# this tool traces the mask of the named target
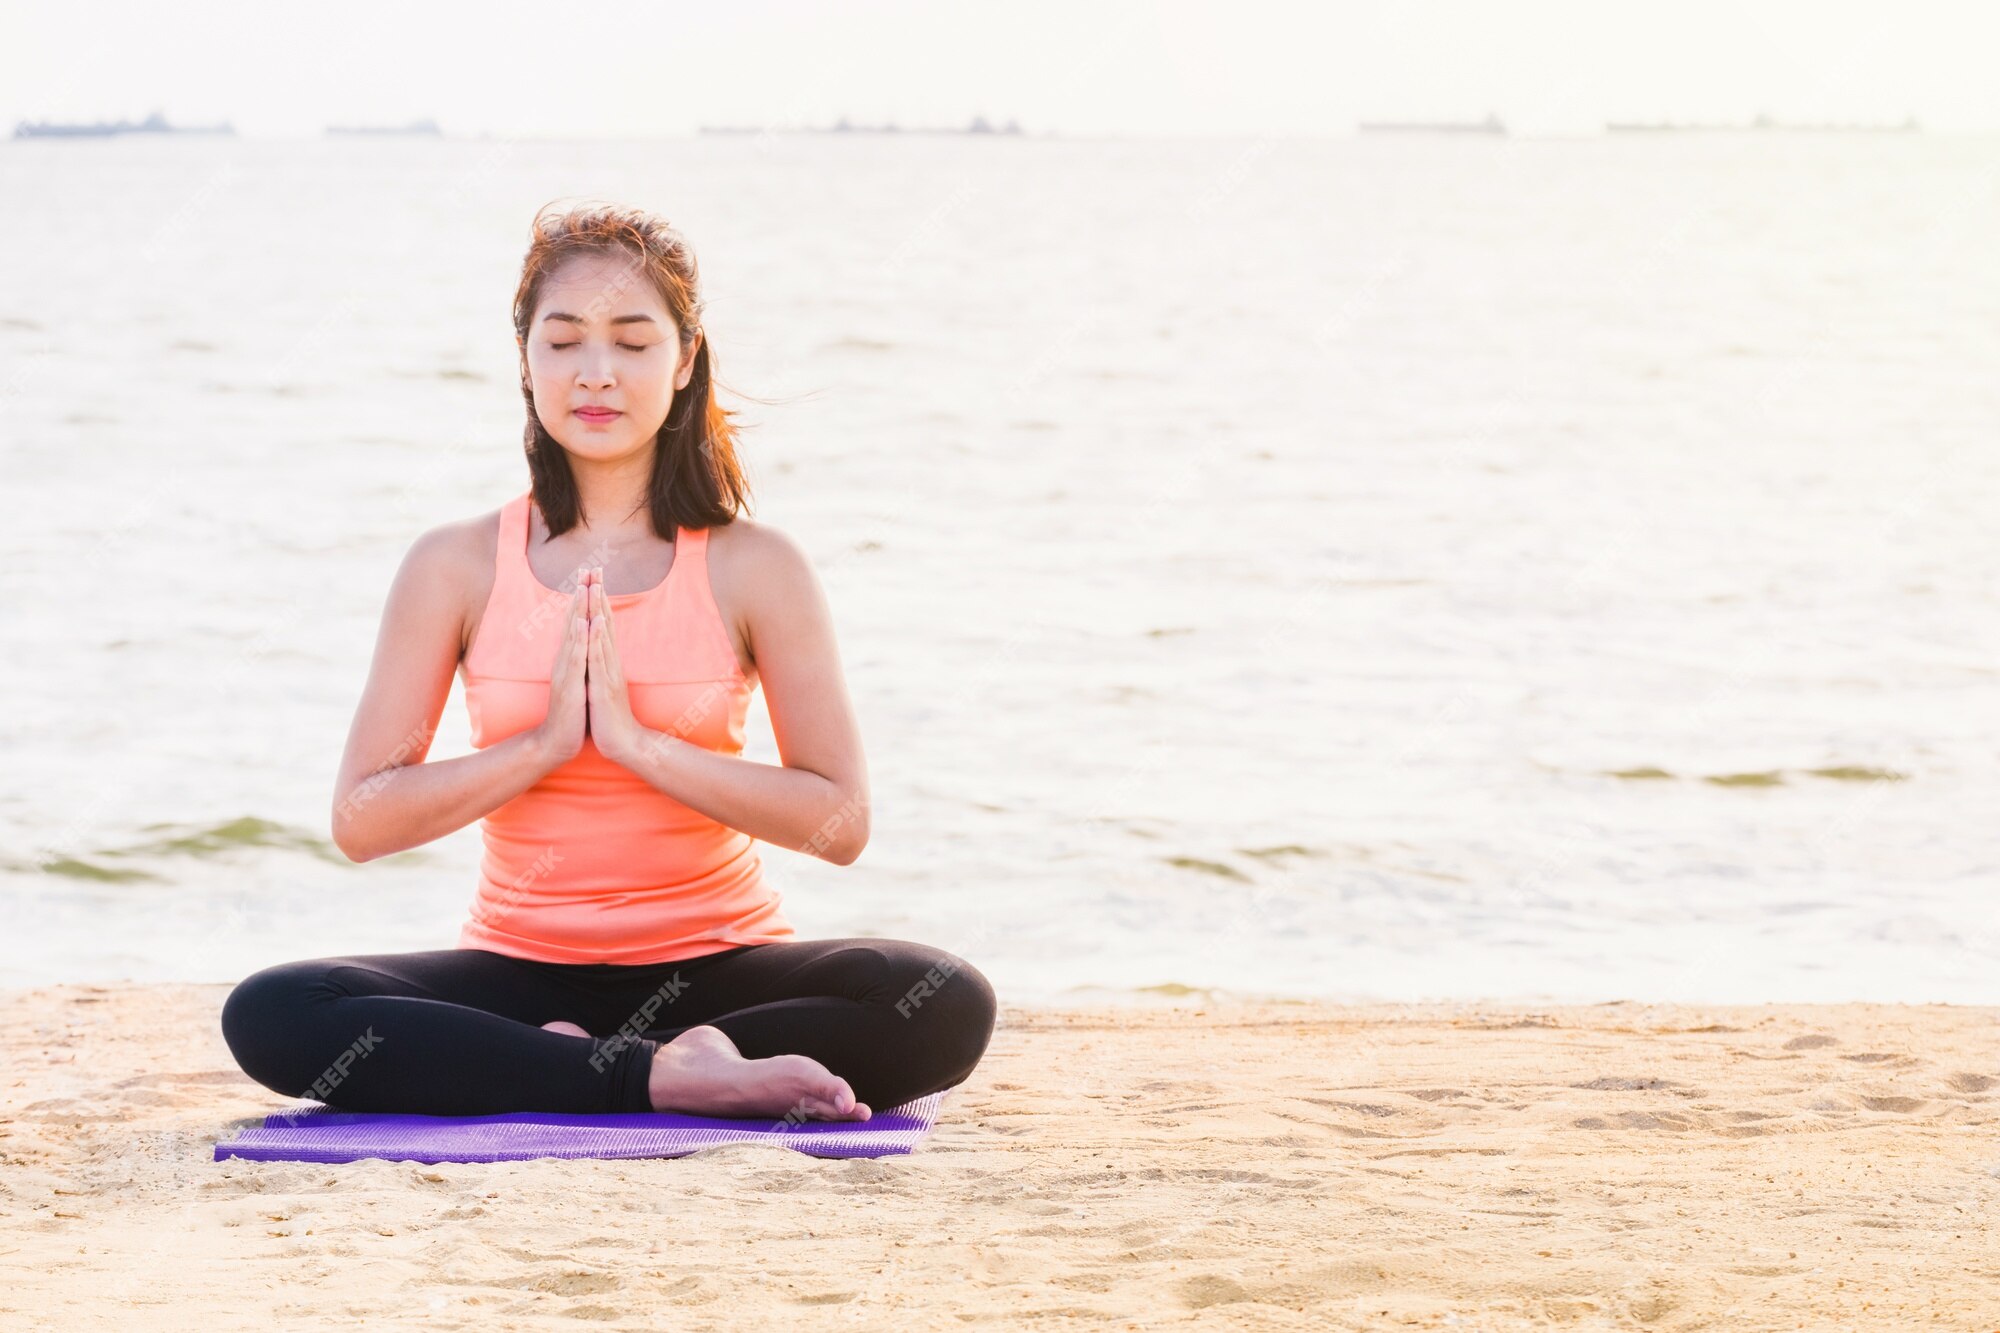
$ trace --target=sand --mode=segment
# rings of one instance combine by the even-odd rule
[[[454,1165],[212,1162],[213,1142],[287,1103],[237,1072],[215,1025],[226,986],[70,986],[0,996],[0,1328],[234,1328],[303,1325],[434,1328],[891,1328],[2000,1329],[2000,1009],[1939,1006],[1345,1006],[1202,1001],[1152,1008],[1004,1009],[992,1049],[916,1155],[867,1161],[817,1160],[772,1147],[731,1145],[675,1160]]]

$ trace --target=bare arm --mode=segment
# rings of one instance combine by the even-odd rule
[[[465,624],[465,537],[451,528],[439,528],[420,536],[406,555],[387,596],[371,669],[353,720],[337,778],[332,819],[333,842],[353,861],[365,862],[435,840],[478,819],[535,784],[558,763],[540,728],[531,729],[469,755],[425,763],[459,660]]]
[[[854,863],[869,839],[868,779],[860,735],[846,688],[827,599],[808,555],[796,542],[778,531],[741,521],[747,530],[734,534],[732,597],[742,605],[753,656],[764,690],[782,766],[715,752],[662,732],[640,727],[637,742],[615,759],[667,795],[725,825],[763,840],[843,865]]]

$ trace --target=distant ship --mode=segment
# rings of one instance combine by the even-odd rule
[[[901,127],[892,122],[872,126],[856,124],[843,115],[834,125],[825,127],[805,127],[790,129],[773,129],[756,126],[698,126],[700,134],[753,134],[772,133],[795,134],[828,134],[1009,135],[1021,135],[1023,131],[1017,120],[1010,118],[1003,126],[995,127],[984,116],[974,116],[964,127]]]
[[[385,125],[325,126],[326,135],[392,135],[415,136],[441,136],[441,131],[434,119],[412,120],[402,125]]]
[[[1482,120],[1474,122],[1409,122],[1363,121],[1358,124],[1358,130],[1363,133],[1402,133],[1409,132],[1432,133],[1474,133],[1504,135],[1506,131],[1503,121],[1496,114],[1490,113]]]
[[[1920,133],[1920,125],[1913,116],[1896,123],[1780,123],[1767,114],[1760,114],[1751,121],[1743,123],[1607,122],[1605,128],[1610,133],[1757,132],[1768,131],[1837,133]]]
[[[106,137],[134,133],[158,134],[234,135],[233,125],[229,122],[211,126],[171,126],[160,112],[155,111],[139,123],[122,120],[113,122],[65,123],[44,121],[16,123],[13,138],[56,137]]]

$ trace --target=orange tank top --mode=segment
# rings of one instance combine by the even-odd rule
[[[458,945],[548,962],[637,964],[688,959],[743,945],[785,941],[797,937],[763,871],[754,839],[680,803],[601,754],[587,736],[579,753],[482,819],[483,851],[479,883]],[[706,529],[678,528],[668,576],[650,591],[608,596],[632,711],[639,724],[721,753],[741,754],[748,703],[756,687],[742,672],[708,580]],[[575,586],[559,592],[542,584],[528,562],[530,490],[502,507],[493,589],[463,667],[472,744],[482,749],[539,724],[547,714],[552,667]]]

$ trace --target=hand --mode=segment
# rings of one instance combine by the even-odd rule
[[[565,629],[553,664],[547,715],[536,731],[553,768],[578,755],[588,731],[587,692],[587,658],[590,606],[588,585],[580,582],[569,603]]]
[[[586,577],[591,610],[587,658],[587,689],[590,732],[593,743],[606,758],[619,763],[641,745],[646,732],[633,715],[617,646],[610,607],[602,585],[601,569],[589,571]]]

